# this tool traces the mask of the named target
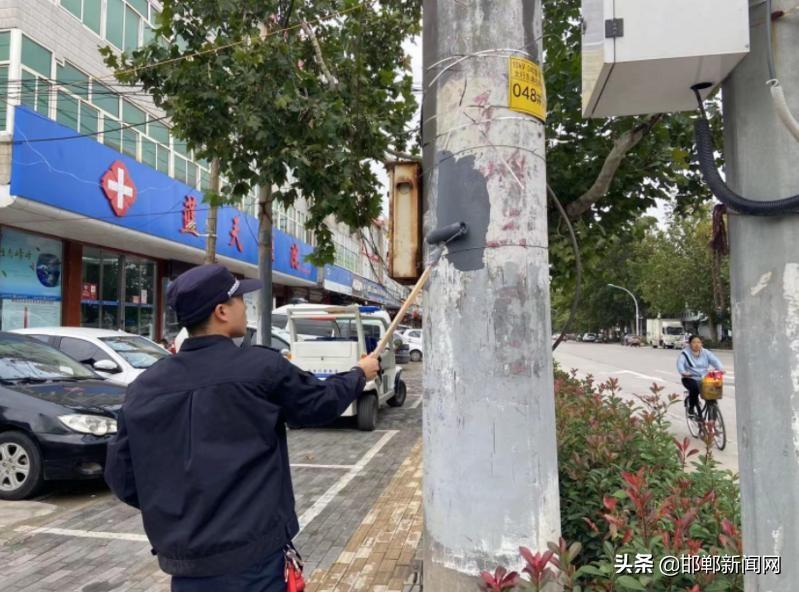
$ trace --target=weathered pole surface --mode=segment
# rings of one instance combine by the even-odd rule
[[[747,573],[745,584],[746,592],[786,592],[796,590],[799,576],[799,474],[799,215],[793,214],[771,217],[748,217],[731,214],[730,223],[732,305],[735,348],[735,377],[744,551],[747,555],[780,555],[782,575]],[[751,2],[751,52],[726,82],[723,91],[726,173],[729,185],[738,193],[754,199],[774,199],[799,194],[799,145],[778,119],[766,83],[770,76],[767,67],[765,29],[768,20],[764,3]],[[775,21],[773,45],[777,70],[793,113],[799,113],[799,17],[795,12]],[[795,7],[795,2],[774,0],[774,11]]]
[[[426,231],[463,220],[469,225],[468,239],[453,244],[432,275],[425,297],[424,440],[425,590],[475,591],[477,571],[502,565],[519,566],[519,545],[545,551],[547,542],[557,540],[560,528],[551,347],[544,124],[531,116],[509,109],[509,57],[524,58],[541,63],[541,0],[496,1],[426,0],[424,7],[425,102],[423,110],[425,155]]]

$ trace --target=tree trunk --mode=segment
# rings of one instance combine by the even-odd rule
[[[271,183],[264,186],[260,186],[258,195],[259,213],[258,217],[259,227],[259,276],[263,284],[259,300],[259,338],[262,345],[271,346],[272,308],[272,258],[273,254],[272,245],[272,213],[273,201]]]
[[[217,213],[218,209],[214,202],[210,204],[208,213],[207,222],[206,252],[204,262],[206,264],[212,264],[216,262],[217,223]],[[219,193],[220,185],[220,163],[218,159],[214,159],[211,164],[210,175],[210,192],[215,200]]]

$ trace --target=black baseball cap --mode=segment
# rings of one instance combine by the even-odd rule
[[[167,291],[167,303],[177,314],[179,322],[185,326],[190,326],[206,320],[211,314],[217,305],[227,302],[230,298],[262,289],[262,281],[255,279],[246,279],[238,280],[225,266],[217,264],[207,264],[190,269],[179,276],[169,284]]]

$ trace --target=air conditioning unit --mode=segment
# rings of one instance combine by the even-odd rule
[[[583,31],[582,63],[583,117],[604,117],[649,114],[690,110],[696,108],[696,100],[691,88],[694,84],[711,83],[702,92],[703,99],[712,93],[749,51],[749,0],[582,0]]]

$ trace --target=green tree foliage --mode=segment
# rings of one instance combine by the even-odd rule
[[[369,163],[383,160],[388,150],[404,151],[413,134],[407,125],[418,108],[413,93],[409,59],[401,44],[420,32],[421,0],[396,0],[389,3],[368,3],[350,0],[165,0],[154,42],[122,57],[106,48],[104,57],[121,82],[142,85],[170,117],[176,131],[201,157],[220,160],[222,176],[230,182],[211,200],[217,203],[236,203],[257,185],[278,187],[271,197],[289,206],[301,193],[311,206],[308,227],[316,232],[318,246],[311,260],[318,264],[332,261],[335,251],[325,219],[331,215],[354,228],[364,227],[381,212],[380,185]]]
[[[589,260],[593,251],[602,259],[616,243],[610,237],[623,242],[641,216],[660,199],[668,200],[678,213],[690,212],[710,198],[693,160],[694,140],[690,114],[679,114],[601,119],[583,119],[581,103],[581,0],[543,0],[544,20],[545,73],[548,103],[547,138],[547,160],[548,180],[575,223],[583,253]],[[565,233],[553,231],[550,236],[552,246],[553,286],[573,293],[574,279],[573,260]],[[559,226],[558,212],[550,207],[550,226],[555,229]],[[717,110],[710,104],[710,112],[714,117],[714,129],[718,130]],[[586,274],[590,277],[594,269],[586,264]]]

